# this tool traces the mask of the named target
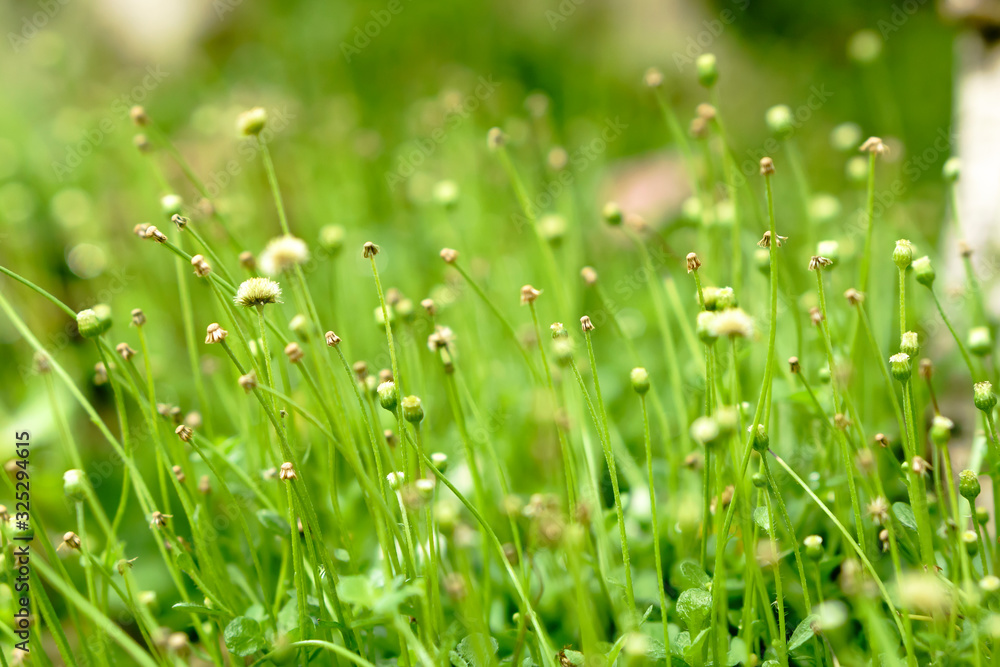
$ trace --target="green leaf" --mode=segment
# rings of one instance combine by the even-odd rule
[[[492,637],[486,637],[481,634],[467,636],[460,641],[456,647],[449,654],[450,660],[453,667],[483,667],[489,664],[498,651],[499,645],[498,641]],[[489,648],[487,648],[485,639],[489,640]]]
[[[676,603],[675,610],[685,621],[691,633],[697,633],[703,626],[711,611],[712,599],[710,592],[700,588],[692,588],[681,593]]]
[[[211,616],[225,616],[224,612],[201,605],[192,603],[179,602],[173,605],[172,608],[181,611],[189,613],[201,614]]]
[[[691,588],[704,588],[711,580],[697,561],[689,560],[681,560],[673,569],[673,584],[675,588],[682,591]]]
[[[917,523],[912,508],[908,504],[901,502],[897,502],[892,505],[894,513],[899,521],[910,530],[917,531]]]
[[[260,625],[256,620],[241,616],[233,619],[225,628],[224,637],[226,646],[231,653],[241,657],[246,657],[264,649],[266,644]]]
[[[288,536],[290,533],[290,527],[285,519],[275,512],[268,509],[261,509],[256,512],[257,518],[264,528],[275,535],[282,536]]]
[[[770,535],[770,524],[767,512],[766,507],[762,506],[757,506],[753,512],[753,519],[758,526],[767,534]]]
[[[803,619],[797,626],[788,642],[787,650],[792,651],[798,648],[804,644],[815,635],[813,627],[814,623],[818,620],[818,615],[812,614]]]

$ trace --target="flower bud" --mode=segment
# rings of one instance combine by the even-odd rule
[[[641,367],[637,367],[631,370],[630,378],[633,390],[640,395],[644,395],[650,390],[650,382],[648,373],[646,369]]]
[[[833,264],[837,264],[839,262],[841,255],[841,251],[839,242],[835,240],[822,240],[817,245],[817,255],[829,259]]]
[[[769,437],[763,424],[758,424],[755,433],[752,429],[752,424],[749,430],[751,433],[751,442],[753,449],[759,453],[765,453],[769,448]]]
[[[101,304],[99,304],[93,308],[80,311],[77,315],[77,326],[82,337],[90,339],[97,337],[109,330],[112,324],[108,307]]]
[[[780,139],[784,139],[790,136],[794,132],[793,117],[790,108],[786,105],[777,105],[768,109],[765,115],[765,120],[769,130],[773,133]]]
[[[400,402],[403,416],[406,421],[414,424],[418,424],[424,419],[424,411],[422,407],[422,403],[419,397],[411,395],[403,398]]]
[[[977,535],[974,531],[968,530],[962,533],[961,540],[964,544],[969,555],[974,557],[978,552],[978,539]]]
[[[694,420],[690,428],[690,434],[693,440],[706,447],[710,447],[719,437],[720,433],[719,425],[715,419],[709,416],[703,416]]]
[[[899,239],[896,243],[892,256],[893,261],[899,269],[904,269],[910,266],[913,260],[914,248],[913,244],[909,241],[905,239]]]
[[[992,389],[992,385],[989,381],[985,381],[974,384],[974,402],[976,407],[980,410],[984,412],[990,413],[997,404],[997,398]]]
[[[448,462],[449,464],[448,456],[442,452],[435,452],[430,455],[431,461],[435,468],[442,474],[446,472],[448,468]]]
[[[697,74],[699,83],[706,88],[712,88],[718,79],[717,59],[715,55],[711,53],[704,53],[697,58],[696,63]]]
[[[954,422],[950,419],[940,415],[934,417],[930,431],[930,436],[932,441],[936,446],[941,447],[947,445],[951,438],[952,431],[954,427]]]
[[[63,476],[64,484],[64,492],[66,496],[76,501],[83,500],[85,496],[86,486],[87,481],[85,473],[77,469],[70,469],[65,472]]]
[[[933,285],[936,275],[935,271],[928,256],[923,256],[913,261],[912,266],[915,278],[917,282],[929,288]]]
[[[161,197],[161,209],[164,215],[169,221],[173,216],[182,214],[183,200],[178,194],[168,194]]]
[[[604,220],[608,225],[617,226],[621,224],[623,219],[623,214],[621,209],[617,203],[613,201],[608,201],[604,207],[602,213]]]
[[[806,556],[812,560],[817,561],[821,559],[824,553],[823,544],[823,538],[818,535],[810,535],[803,539]]]
[[[945,180],[952,182],[956,181],[960,178],[961,164],[961,160],[957,157],[950,157],[945,162],[942,169],[942,174]]]
[[[386,410],[390,412],[394,412],[399,402],[398,389],[393,381],[386,381],[378,385],[377,392],[380,405]]]
[[[707,310],[699,312],[696,318],[696,332],[699,338],[703,343],[708,344],[714,343],[718,336],[715,326],[716,313]]]
[[[970,351],[977,356],[986,356],[992,351],[993,345],[992,337],[989,328],[984,326],[971,328],[968,335],[967,343]]]
[[[908,354],[901,352],[890,357],[890,368],[892,376],[898,381],[905,384],[911,377],[911,369],[910,358]]]
[[[900,348],[901,352],[907,354],[911,359],[917,357],[920,349],[918,336],[915,332],[907,331],[902,334]]]
[[[237,118],[236,126],[238,131],[241,135],[246,137],[259,135],[266,125],[268,118],[268,112],[262,107],[255,107],[241,113]]]
[[[961,472],[959,476],[959,489],[961,496],[974,505],[975,499],[981,494],[981,485],[974,471],[967,469]]]
[[[766,477],[761,472],[757,472],[752,475],[751,480],[754,487],[759,490],[765,488],[767,484]]]

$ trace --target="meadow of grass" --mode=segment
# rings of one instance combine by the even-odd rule
[[[564,123],[544,93],[521,95],[521,110],[504,110],[509,80],[461,73],[462,90],[427,100],[415,122],[420,138],[372,170],[380,138],[357,124],[358,109],[339,97],[319,110],[270,104],[234,111],[232,103],[203,108],[190,129],[160,120],[156,104],[124,106],[132,145],[108,131],[116,156],[78,171],[69,155],[53,165],[86,182],[60,191],[51,204],[68,230],[99,197],[113,203],[104,247],[81,242],[65,257],[25,222],[4,226],[6,248],[45,249],[0,257],[0,308],[11,400],[0,559],[0,664],[142,665],[208,664],[595,665],[1000,665],[1000,548],[992,518],[1000,504],[1000,443],[995,422],[994,313],[989,311],[990,262],[965,245],[954,192],[961,165],[944,151],[915,162],[898,140],[845,121],[821,137],[806,121],[838,93],[814,86],[801,107],[773,106],[750,120],[720,92],[727,60],[702,53],[680,81],[700,102],[693,114],[677,105],[673,78],[654,68],[618,94],[631,111]],[[619,143],[648,150],[669,142],[676,176],[652,187],[679,193],[679,210],[644,218],[627,203],[606,200],[601,180]],[[299,155],[285,138],[304,122],[331,140],[328,159]],[[405,211],[405,224],[384,224],[386,189]],[[767,139],[755,150],[732,128],[762,127]],[[901,202],[929,179],[936,202]],[[238,144],[205,130],[235,124]],[[101,275],[104,286],[66,278],[66,266],[77,276]],[[17,550],[27,543],[32,559],[21,571]],[[493,128],[479,107],[505,119]],[[29,630],[14,614],[29,607]]]

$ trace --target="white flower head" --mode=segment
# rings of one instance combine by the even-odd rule
[[[281,289],[278,283],[267,278],[253,277],[241,283],[234,298],[234,303],[246,308],[281,302]]]
[[[258,259],[258,264],[262,272],[268,275],[277,275],[309,260],[309,250],[305,241],[292,235],[284,235],[270,240]]]

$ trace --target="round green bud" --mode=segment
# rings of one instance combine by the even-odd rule
[[[696,60],[696,65],[698,80],[701,85],[707,88],[711,88],[717,82],[718,78],[717,60],[715,55],[711,53],[706,53],[699,56]]]
[[[993,594],[1000,591],[1000,578],[995,575],[987,575],[980,580],[979,584],[982,591],[989,594]]]
[[[830,137],[830,142],[833,148],[839,151],[846,152],[856,150],[862,140],[862,130],[856,123],[846,122],[836,126],[831,132]]]
[[[939,447],[947,445],[951,438],[954,422],[948,418],[940,415],[934,417],[930,431],[930,436],[933,443]]]
[[[394,471],[389,473],[385,476],[391,490],[396,491],[401,489],[405,481],[405,473],[401,471]]]
[[[168,194],[161,197],[161,209],[165,217],[169,220],[173,216],[182,214],[183,199],[178,195],[174,194]]]
[[[909,331],[902,333],[900,348],[901,352],[907,354],[911,359],[916,358],[919,354],[920,348],[918,335],[914,332]]]
[[[985,381],[974,384],[974,402],[976,407],[980,410],[987,413],[991,412],[997,403],[997,398],[992,389],[992,385],[989,381]]]
[[[261,107],[256,107],[241,113],[237,118],[237,130],[243,136],[254,136],[259,135],[266,125],[268,118],[268,114],[265,108]]]
[[[910,361],[910,356],[904,352],[900,352],[890,357],[890,370],[893,378],[902,383],[906,382],[910,379],[912,371]]]
[[[373,311],[375,322],[379,328],[385,328],[385,315],[386,315],[381,306],[376,306]],[[390,326],[395,324],[395,311],[392,305],[387,304],[386,309],[388,315]]]
[[[435,468],[436,469],[443,474],[447,471],[449,462],[448,456],[442,452],[435,452],[430,455],[431,461]]]
[[[77,315],[77,323],[78,329],[82,337],[90,339],[95,338],[108,331],[112,324],[109,311],[106,306],[99,304],[93,308],[80,311]],[[106,314],[102,318],[102,312]]]
[[[794,119],[790,108],[786,105],[777,105],[770,108],[766,111],[765,118],[766,123],[770,131],[776,135],[780,140],[789,137],[794,131]]]
[[[703,287],[704,307],[706,311],[712,311],[719,310],[718,305],[719,288],[709,286],[704,288]]]
[[[961,536],[961,540],[964,544],[969,555],[974,557],[978,552],[978,541],[977,534],[973,531],[969,530],[963,532]]]
[[[755,489],[762,489],[766,487],[767,483],[765,475],[759,472],[757,472],[752,475],[752,483]]]
[[[574,347],[571,339],[564,336],[560,336],[553,341],[553,354],[557,363],[563,366],[568,366],[573,360]]]
[[[942,169],[942,174],[945,180],[952,182],[956,181],[960,178],[961,164],[961,160],[957,157],[950,157],[945,162]]]
[[[394,413],[399,401],[398,390],[393,381],[387,381],[378,385],[377,390],[378,399],[381,406],[386,410]]]
[[[613,226],[617,226],[621,224],[623,220],[623,214],[621,209],[617,203],[613,201],[608,201],[603,208],[602,215],[606,223]]]
[[[848,180],[856,184],[863,184],[867,181],[869,169],[868,159],[860,155],[850,157],[845,165],[845,174]]]
[[[971,470],[967,469],[961,472],[959,476],[959,491],[963,498],[967,499],[970,503],[974,504],[975,499],[981,494],[981,485],[975,472]]]
[[[817,255],[829,259],[835,264],[839,262],[841,254],[839,241],[834,240],[822,240],[817,245]]]
[[[849,39],[847,45],[847,53],[850,59],[861,65],[866,65],[872,63],[880,56],[883,46],[883,39],[876,31],[869,29],[862,29],[853,34]]]
[[[378,379],[373,375],[368,375],[363,381],[364,387],[366,392],[373,397],[377,397]]]
[[[990,520],[990,515],[988,510],[984,507],[976,507],[976,512],[975,517],[978,524],[985,526]]]
[[[416,307],[411,299],[403,298],[395,304],[394,309],[397,314],[401,317],[403,321],[410,322],[414,320],[416,313]]]
[[[930,288],[934,283],[936,276],[935,271],[928,256],[923,256],[913,261],[912,266],[915,278],[918,283]]]
[[[817,374],[818,378],[822,384],[826,384],[830,383],[831,379],[831,372],[829,367],[825,366],[818,369]]]
[[[681,209],[681,215],[684,220],[693,223],[701,223],[702,219],[702,205],[700,201],[697,197],[689,197],[682,202]]]
[[[720,433],[720,429],[718,424],[715,419],[709,416],[703,416],[695,419],[690,428],[690,434],[692,439],[705,447],[709,447],[718,440]]]
[[[912,243],[905,239],[901,239],[896,242],[892,255],[893,261],[899,269],[904,269],[910,266],[913,261],[914,247]]]
[[[646,369],[641,367],[635,367],[630,374],[630,378],[633,390],[640,395],[644,395],[650,390],[650,381],[648,373]]]
[[[565,236],[567,225],[565,218],[557,214],[547,214],[538,221],[538,227],[540,235],[549,243],[554,246],[559,245]]]
[[[843,210],[842,204],[836,196],[825,193],[820,193],[813,196],[809,202],[809,209],[810,215],[816,223],[822,223],[835,221],[839,218]],[[833,256],[820,252],[820,255],[836,260]]]
[[[324,225],[320,230],[319,238],[319,242],[322,248],[333,254],[339,253],[343,247],[345,234],[345,230],[341,225]]]
[[[715,326],[715,321],[716,317],[715,312],[706,310],[700,311],[696,317],[696,332],[699,338],[703,343],[708,344],[714,343],[718,336]]]
[[[764,248],[756,248],[754,252],[754,263],[757,269],[763,274],[768,275],[770,268],[770,253],[768,249]]]
[[[301,314],[298,314],[293,317],[289,323],[289,328],[299,339],[303,341],[307,339],[309,330],[308,321],[305,316]]]
[[[821,559],[824,553],[822,537],[816,534],[807,536],[803,541],[806,556],[812,560],[817,561]]]
[[[437,182],[433,189],[433,197],[435,202],[447,209],[454,208],[458,202],[460,194],[460,189],[458,185],[454,180],[447,179]]]
[[[753,449],[759,453],[765,453],[769,448],[769,437],[763,424],[758,424],[755,433],[752,429],[752,424],[749,430],[751,433],[751,442]]]
[[[65,472],[63,476],[64,484],[64,492],[67,497],[75,501],[79,501],[85,499],[86,485],[87,482],[85,473],[77,469],[70,469]]]
[[[988,327],[982,326],[971,328],[968,335],[967,343],[969,350],[977,356],[985,356],[991,353],[993,346],[992,336]]]
[[[18,521],[12,516],[7,523],[7,528],[9,532],[10,539],[22,541],[30,541],[34,536],[33,524],[29,521]]]
[[[403,416],[406,421],[416,424],[420,423],[424,417],[424,411],[422,407],[422,403],[419,397],[411,395],[403,398],[400,402]]]

